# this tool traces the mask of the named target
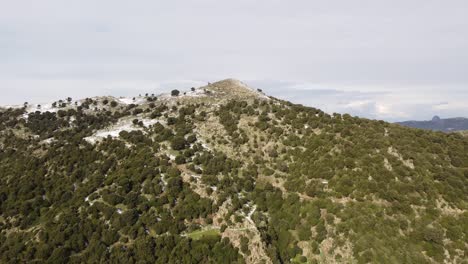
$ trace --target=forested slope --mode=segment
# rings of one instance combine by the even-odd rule
[[[102,262],[125,263],[425,263],[466,263],[468,244],[468,220],[467,205],[468,183],[468,139],[458,134],[446,134],[402,127],[398,125],[337,114],[329,115],[317,109],[294,104],[269,97],[234,80],[226,80],[184,92],[158,96],[148,95],[131,98],[96,97],[78,101],[63,100],[41,110],[36,106],[2,109],[0,115],[0,263],[91,263]]]
[[[449,132],[468,130],[468,119],[459,117],[460,118],[450,118],[442,119],[435,115],[432,120],[428,121],[410,121],[398,122],[398,124],[409,127],[438,131]]]

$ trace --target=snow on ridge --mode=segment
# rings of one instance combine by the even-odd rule
[[[203,97],[207,96],[205,89],[201,87],[199,87],[194,90],[183,91],[179,90],[178,91],[180,92],[178,96],[172,96],[171,93],[163,93],[158,96],[158,99],[161,100],[170,100],[179,98],[190,97]]]
[[[16,109],[20,109],[24,107],[24,105],[3,105],[5,106],[0,106],[1,109],[11,109],[9,108]]]
[[[192,90],[185,92],[183,92],[182,95],[179,96],[183,97],[199,97],[206,96],[206,94],[204,90],[199,88],[196,88],[193,92]]]
[[[110,127],[99,130],[94,133],[94,135],[84,138],[88,142],[93,144],[100,140],[108,137],[109,136],[113,138],[119,137],[120,132],[125,131],[129,132],[138,130],[142,131],[144,127],[134,126],[132,119],[124,119],[119,121],[115,124],[111,125]],[[142,121],[145,127],[148,127],[155,124],[160,121],[157,119],[139,119],[139,121]]]
[[[45,113],[46,112],[54,113],[58,111],[60,109],[52,106],[52,103],[48,103],[46,104],[41,104],[27,105],[25,109],[25,112],[22,117],[25,119],[28,119],[29,114],[37,112]]]
[[[49,104],[45,104],[38,106],[40,105],[28,106],[26,109],[27,112],[29,113],[38,111],[41,112],[49,112],[53,113],[58,111],[58,108],[52,106],[52,103],[47,103]]]
[[[133,104],[134,102],[132,98],[118,98],[118,100],[120,103],[130,105],[128,104]]]
[[[147,97],[145,96],[136,96],[134,97],[122,97],[116,98],[117,102],[121,103],[122,104],[128,105],[132,104],[139,105],[143,104],[147,102]],[[157,97],[156,95],[155,97]]]

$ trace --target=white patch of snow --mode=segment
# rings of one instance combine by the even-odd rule
[[[50,113],[56,112],[60,109],[56,107],[54,108],[51,103],[48,104],[39,104],[31,105],[26,108],[26,112],[29,113],[33,113],[37,111],[42,112],[52,112]]]
[[[114,138],[119,136],[120,132],[125,131],[129,131],[127,132],[138,130],[143,130],[143,128],[138,126],[134,125],[132,120],[130,119],[123,119],[121,120],[120,120],[115,124],[107,128],[98,131],[93,135],[85,138],[86,141],[93,144],[100,140],[109,136],[113,137]],[[141,121],[143,122],[144,126],[148,126],[153,125],[160,121],[156,120],[158,119],[142,119]]]
[[[118,101],[123,104],[129,105],[130,104],[134,104],[136,100],[134,102],[133,98],[130,98],[122,97],[117,99],[119,100]]]
[[[144,126],[148,127],[155,124],[159,122],[161,122],[161,120],[155,119],[142,119],[141,121],[143,122]]]
[[[251,217],[254,213],[256,211],[257,207],[258,206],[254,205],[251,210],[246,217],[246,218],[250,223],[254,224],[253,219],[252,221]]]
[[[164,186],[168,185],[167,184],[167,181],[165,181],[164,176],[165,175],[161,175],[161,180]]]
[[[201,144],[203,148],[208,150],[211,151],[212,149],[205,143],[201,143]]]
[[[46,139],[42,141],[42,143],[47,144],[49,144],[55,141],[56,140],[52,137],[47,139]]]
[[[189,91],[181,93],[182,94],[178,97],[201,97],[206,96],[206,94],[204,90],[199,88],[197,88],[193,91]]]
[[[6,106],[1,106],[1,108],[6,109],[12,108],[13,109],[19,109],[25,106],[23,105],[4,105]]]
[[[58,111],[60,109],[52,106],[52,103],[47,103],[45,104],[33,104],[27,105],[26,109],[25,107],[25,112],[22,117],[25,119],[28,119],[28,115],[31,113],[39,112],[43,113],[48,112],[54,113]],[[22,108],[23,106],[9,106],[7,107],[18,108]]]
[[[148,100],[144,97],[142,96],[138,96],[136,97],[121,97],[116,100],[121,103],[127,105],[133,104],[138,105],[145,103]]]
[[[91,201],[89,200],[89,196],[88,196],[84,199],[86,203],[87,201],[89,205],[92,206],[93,205],[95,201]]]
[[[174,96],[170,96],[172,95],[168,93],[162,93],[164,94],[160,94],[158,97],[159,100],[168,100],[174,98],[178,98]]]

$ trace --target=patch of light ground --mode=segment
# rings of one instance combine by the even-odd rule
[[[101,130],[95,131],[97,132],[93,135],[85,138],[85,140],[93,144],[100,140],[109,136],[114,138],[119,136],[120,132],[125,131],[129,132],[132,131],[139,130],[143,130],[143,128],[139,126],[134,125],[132,120],[130,119],[124,119],[120,120],[115,124],[107,128]],[[160,120],[154,119],[143,119],[141,120],[146,128],[157,123]]]

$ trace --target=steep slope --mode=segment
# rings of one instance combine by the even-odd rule
[[[398,124],[409,127],[438,131],[451,132],[455,131],[468,130],[468,118],[461,118],[463,117],[456,118],[452,118],[442,119],[435,115],[432,120],[428,121],[409,121],[399,122]]]
[[[412,129],[393,124],[337,114],[329,115],[317,109],[294,104],[269,97],[235,80],[229,79],[181,93],[177,96],[166,95],[129,98],[100,97],[78,101],[66,100],[48,108],[51,112],[35,112],[37,107],[11,108],[0,111],[0,249],[2,262],[94,263],[99,262],[133,263],[461,263],[467,258],[468,240],[467,186],[468,182],[468,138],[458,135]]]

